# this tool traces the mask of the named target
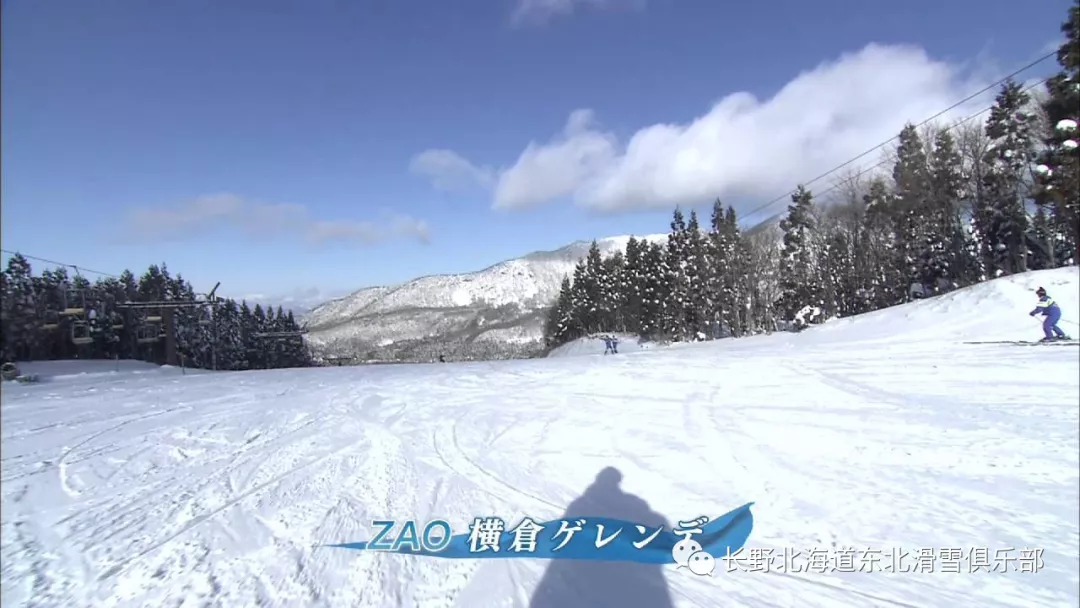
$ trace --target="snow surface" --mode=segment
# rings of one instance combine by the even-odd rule
[[[104,372],[33,385],[5,384],[2,393],[2,598],[4,606],[459,606],[640,606],[652,583],[667,587],[672,601],[649,606],[1078,606],[1080,478],[1080,353],[1075,345],[1022,346],[963,342],[1039,338],[1032,289],[1043,284],[1064,307],[1063,329],[1078,334],[1080,275],[1070,268],[1001,279],[951,294],[790,334],[720,341],[602,357],[569,357],[490,363],[407,365],[194,374]],[[668,567],[521,560],[448,560],[359,552],[320,545],[371,539],[371,519],[448,519],[459,533],[477,515],[554,519],[584,500],[595,515],[674,521],[718,515],[752,500],[756,526],[747,546],[776,549],[893,548],[1042,548],[1044,563],[1039,573],[807,573],[735,572],[702,577]],[[621,488],[591,485],[604,467],[616,467],[623,475]],[[542,601],[529,602],[538,587],[550,592]]]

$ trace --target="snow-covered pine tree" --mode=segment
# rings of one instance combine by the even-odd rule
[[[285,345],[286,361],[289,367],[308,367],[314,364],[311,352],[306,342],[301,335],[287,341]],[[282,325],[283,331],[296,332],[302,330],[299,324],[296,320],[293,311],[289,310],[286,314]],[[281,311],[279,306],[279,318]]]
[[[290,344],[294,344],[302,341],[300,337],[289,337],[275,340],[274,351],[274,364],[279,367],[296,367],[297,363],[293,361],[291,356]],[[276,309],[274,315],[274,323],[275,331],[283,332],[294,331],[288,328],[288,318],[280,304]]]
[[[622,273],[619,280],[620,300],[626,332],[641,333],[643,288],[644,284],[643,269],[643,252],[647,245],[647,241],[640,241],[632,236],[628,240],[625,250],[625,259]]]
[[[603,289],[604,275],[603,261],[597,241],[593,240],[585,259],[585,272],[583,276],[583,286],[588,304],[585,314],[585,327],[588,332],[592,333],[604,330],[603,324],[606,312],[603,308],[605,301]]]
[[[749,298],[746,277],[749,272],[749,255],[738,224],[738,219],[735,209],[729,205],[724,212],[724,220],[721,225],[722,242],[725,248],[725,256],[727,260],[723,276],[723,287],[722,296],[725,309],[729,311],[728,324],[734,337],[743,336],[750,328],[749,311]]]
[[[37,357],[41,352],[44,333],[41,327],[43,320],[42,316],[44,305],[40,298],[30,263],[23,255],[16,253],[9,259],[5,271],[5,288],[3,292],[3,307],[2,311],[5,322],[3,337],[4,359],[11,360]]]
[[[709,262],[707,255],[708,247],[707,237],[700,227],[696,211],[691,210],[684,234],[684,261],[682,274],[685,280],[686,290],[685,302],[682,308],[682,322],[690,339],[703,339],[709,336],[708,309],[709,300],[707,278],[710,273]]]
[[[779,244],[783,235],[778,226],[768,226],[749,234],[744,234],[742,239],[746,257],[745,289],[748,295],[749,322],[748,331],[752,333],[773,331],[777,329],[777,307],[782,294],[780,271],[782,250]]]
[[[819,208],[820,221],[819,228],[824,245],[822,274],[824,287],[823,308],[826,317],[840,316],[844,317],[859,313],[862,305],[860,277],[858,273],[858,244],[863,222],[862,215],[862,203],[858,200],[859,192],[853,191],[847,195],[855,200],[843,200],[823,209]]]
[[[226,299],[215,308],[212,330],[215,340],[217,369],[224,370],[240,370],[248,368],[247,359],[248,355],[245,334],[247,330],[246,321],[251,315],[245,303],[242,308],[233,299]]]
[[[135,341],[137,317],[129,309],[118,309],[118,316],[122,321],[124,326],[119,332],[118,350],[120,358],[128,359],[137,357],[138,349]],[[120,275],[119,284],[116,295],[116,302],[120,304],[137,301],[139,297],[138,281],[133,273],[126,268]]]
[[[1061,70],[1046,82],[1048,95],[1042,107],[1047,119],[1042,139],[1044,146],[1038,157],[1037,187],[1034,194],[1036,202],[1047,209],[1050,216],[1049,229],[1061,236],[1051,237],[1061,249],[1069,249],[1069,255],[1053,261],[1057,264],[1080,263],[1080,2],[1074,2],[1061,29],[1065,39],[1058,49],[1057,58]]]
[[[168,299],[168,287],[169,279],[168,272],[164,265],[160,266],[152,264],[140,278],[138,284],[138,299],[145,302],[154,301],[164,301]]]
[[[254,317],[251,309],[245,299],[241,300],[238,307],[238,322],[241,351],[237,361],[237,370],[257,369],[255,358],[257,341],[253,334],[257,333]]]
[[[266,315],[261,303],[256,303],[251,310],[250,317],[245,320],[248,327],[246,344],[248,351],[248,359],[251,369],[268,369],[266,348],[267,340],[257,335],[266,331]]]
[[[853,245],[848,235],[833,221],[821,226],[824,239],[824,244],[821,263],[823,283],[822,309],[826,318],[837,316],[843,317],[850,315],[853,307],[850,296],[853,292],[848,285],[853,279],[850,269],[850,251]]]
[[[553,348],[570,341],[579,336],[572,323],[572,298],[570,277],[564,277],[561,283],[558,297],[548,310],[545,325],[544,338],[546,347]]]
[[[978,277],[978,266],[970,256],[972,250],[964,224],[963,201],[965,197],[965,180],[962,170],[962,159],[953,136],[945,129],[940,129],[934,139],[933,150],[928,161],[930,186],[930,192],[926,214],[923,219],[926,225],[923,235],[926,240],[923,245],[920,274],[921,282],[936,293],[944,289],[953,289],[970,284]]]
[[[141,302],[164,301],[167,295],[167,278],[161,266],[152,263],[138,279],[136,296],[135,301]],[[161,364],[165,362],[164,345],[162,341],[145,344],[135,344],[135,357],[141,360]],[[145,321],[146,316],[155,316],[162,311],[138,309],[133,312],[132,319],[132,328],[136,333],[153,331],[155,326]]]
[[[665,250],[658,242],[644,242],[644,248],[642,259],[641,286],[640,290],[643,295],[641,302],[641,334],[648,338],[664,339],[668,337],[665,333],[667,309],[666,304],[669,299],[669,288],[665,260],[666,255]]]
[[[60,311],[67,307],[66,297],[70,286],[70,279],[65,267],[44,270],[39,278],[35,281],[38,294],[37,301],[43,305],[43,310]],[[60,316],[57,320],[59,324],[57,329],[43,332],[40,355],[41,358],[60,359],[71,358],[74,354],[71,341],[67,339],[71,330],[71,319]]]
[[[725,335],[740,336],[746,331],[747,323],[744,310],[745,306],[742,293],[746,268],[744,267],[745,255],[734,209],[729,206],[725,208],[719,200],[714,203],[711,221],[709,250],[711,261],[709,289],[710,299],[713,305],[711,319],[719,323]]]
[[[1053,268],[1057,266],[1055,258],[1055,231],[1051,224],[1051,219],[1047,214],[1044,206],[1039,205],[1034,216],[1027,236],[1029,253],[1028,266],[1029,270],[1041,270]]]
[[[904,301],[908,288],[904,283],[904,262],[898,242],[892,197],[884,179],[876,178],[871,180],[867,194],[864,198],[864,229],[860,252],[866,264],[860,266],[860,281],[866,294],[866,306],[870,311],[894,305]]]
[[[931,224],[923,219],[929,210],[929,199],[931,195],[930,176],[925,146],[914,125],[909,123],[900,131],[897,159],[892,172],[894,185],[890,201],[898,254],[901,262],[902,280],[906,291],[913,283],[923,283],[923,265],[931,256],[925,253],[928,247],[934,240]]]
[[[952,131],[955,135],[962,163],[961,173],[964,177],[964,225],[967,249],[966,258],[971,266],[971,277],[968,284],[987,280],[986,260],[990,257],[984,252],[984,244],[987,240],[982,233],[980,227],[986,223],[983,217],[985,210],[989,208],[987,204],[986,179],[990,171],[990,165],[987,161],[990,141],[985,132],[985,125],[974,121],[966,121],[954,125]]]
[[[1034,115],[1029,108],[1030,97],[1017,82],[1009,80],[1002,85],[985,126],[991,144],[987,155],[988,171],[984,179],[984,200],[975,217],[979,225],[979,233],[983,240],[983,251],[987,258],[986,265],[992,276],[1022,272],[1027,269],[1026,233],[1029,227],[1025,205],[1028,195],[1025,179],[1030,173],[1034,156]]]
[[[123,287],[118,279],[104,277],[97,280],[92,288],[95,314],[95,319],[91,321],[92,333],[94,339],[95,357],[111,358],[120,356],[124,318],[121,312],[116,306],[119,297],[123,298]]]
[[[665,307],[663,328],[666,334],[676,340],[685,340],[690,332],[685,319],[685,312],[689,302],[689,286],[686,270],[688,260],[687,241],[687,227],[682,210],[677,207],[674,211],[665,253],[665,280],[668,286],[668,298],[663,301]]]
[[[726,250],[723,246],[721,232],[725,220],[723,203],[720,199],[716,199],[713,204],[706,244],[706,254],[708,261],[706,280],[707,311],[706,316],[709,328],[707,332],[711,338],[719,337],[719,330],[723,322],[723,300],[725,257]]]
[[[585,260],[580,260],[575,266],[572,274],[571,289],[571,325],[580,329],[583,335],[589,332],[590,314],[589,312],[593,305],[589,298],[587,287],[587,273]]]
[[[787,217],[782,221],[780,226],[784,233],[782,257],[780,267],[780,283],[781,287],[780,310],[785,320],[793,320],[806,307],[821,307],[823,287],[821,283],[819,264],[821,260],[819,252],[815,250],[815,231],[813,197],[810,191],[800,184],[792,195]],[[807,322],[810,318],[803,317]]]
[[[623,297],[623,292],[620,287],[625,270],[625,258],[622,250],[616,250],[611,255],[604,259],[601,267],[602,271],[600,279],[600,284],[603,301],[602,309],[604,312],[603,327],[608,328],[612,331],[626,332],[626,323]]]
[[[175,334],[177,353],[182,358],[181,363],[186,366],[208,368],[212,366],[211,348],[212,336],[207,332],[209,328],[199,323],[205,312],[202,308],[177,307],[173,311],[173,323]],[[177,275],[166,278],[166,299],[187,302],[195,300],[194,288],[178,273]]]
[[[273,369],[281,366],[280,356],[279,350],[283,340],[276,337],[267,337],[262,338],[259,342],[263,359],[263,366],[267,369]],[[268,306],[264,311],[265,316],[260,325],[262,332],[268,333],[280,331],[275,310],[272,306]]]

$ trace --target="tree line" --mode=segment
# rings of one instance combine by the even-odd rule
[[[667,238],[662,242],[631,238],[624,249],[604,258],[596,243],[562,283],[557,301],[548,310],[544,340],[548,348],[601,332],[625,332],[656,340],[697,340],[800,328],[829,319],[860,314],[1015,273],[1076,264],[1080,257],[1080,160],[1078,123],[1080,115],[1080,18],[1075,4],[1061,29],[1066,39],[1056,54],[1061,70],[1047,81],[1043,90],[1030,90],[1011,80],[1003,83],[983,125],[966,121],[947,126],[905,126],[884,165],[891,165],[891,173],[863,171],[844,175],[823,197],[800,185],[793,193],[785,216],[778,224],[747,232],[739,228],[735,209],[715,200],[708,226],[702,227],[696,212],[675,209]]]
[[[165,265],[153,265],[138,279],[128,270],[118,277],[101,278],[92,283],[77,272],[72,278],[63,266],[35,275],[25,255],[12,255],[0,277],[0,292],[3,296],[0,333],[3,362],[60,359],[135,359],[161,364],[167,361],[165,306],[140,308],[129,304],[201,301],[190,284],[179,275],[172,276]],[[299,336],[279,338],[261,335],[276,332],[296,332],[301,330],[291,311],[263,307],[225,298],[201,305],[172,308],[172,327],[176,350],[182,365],[201,369],[238,370],[311,366],[311,355]]]

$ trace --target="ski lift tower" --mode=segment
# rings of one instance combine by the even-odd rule
[[[153,335],[140,333],[137,340],[141,343],[154,343],[164,336],[165,342],[166,365],[179,365],[176,340],[175,313],[176,309],[184,309],[207,308],[212,312],[218,301],[215,293],[221,282],[218,282],[209,293],[191,300],[170,300],[141,302],[129,301],[116,305],[120,309],[149,312],[144,320],[152,326],[159,325],[161,331],[155,331]],[[212,346],[214,358],[216,363],[216,336]]]

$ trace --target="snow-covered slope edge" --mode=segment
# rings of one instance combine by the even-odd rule
[[[587,253],[591,242],[579,241],[556,250],[536,252],[499,263],[479,271],[463,274],[426,276],[399,285],[368,287],[318,306],[303,317],[310,331],[309,341],[317,350],[354,352],[359,349],[384,348],[396,343],[426,339],[461,340],[489,340],[514,343],[528,343],[540,340],[543,326],[542,310],[554,300],[562,280]],[[630,235],[598,239],[598,245],[603,256],[624,249]],[[658,242],[666,240],[665,234],[636,237]]]
[[[1069,335],[1077,337],[1080,318],[1080,268],[1073,266],[1057,269],[1036,271],[994,279],[935,297],[827,323],[804,332],[801,337],[808,342],[831,342],[839,337],[860,341],[887,340],[891,343],[947,339],[962,341],[1036,340],[1042,337],[1041,315],[1033,319],[1027,315],[1035,308],[1037,298],[1033,292],[1042,285],[1062,309],[1062,319],[1059,325]]]
[[[1074,267],[1029,272],[991,280],[934,297],[817,325],[797,334],[787,332],[724,342],[727,349],[739,350],[745,345],[760,347],[763,339],[783,348],[805,348],[837,342],[887,342],[891,344],[935,341],[941,339],[959,342],[1035,341],[1042,337],[1041,315],[1033,319],[1027,315],[1034,309],[1037,299],[1034,292],[1040,286],[1045,288],[1062,309],[1061,328],[1072,337],[1080,337],[1080,268]],[[553,349],[548,357],[595,355],[604,353],[604,342],[598,337],[583,337]],[[651,344],[632,336],[621,336],[620,353],[628,353],[651,348]]]

